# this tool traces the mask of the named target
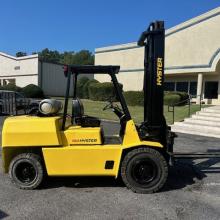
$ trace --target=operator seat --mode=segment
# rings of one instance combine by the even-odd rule
[[[101,122],[100,119],[99,119],[95,117],[84,115],[84,107],[82,101],[78,98],[74,98],[72,102],[72,106],[73,112],[72,114],[73,118],[73,122],[74,122],[78,125],[79,125],[83,127],[99,127]]]

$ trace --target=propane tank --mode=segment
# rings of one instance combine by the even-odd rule
[[[42,114],[47,115],[56,114],[61,110],[63,106],[61,102],[57,100],[53,99],[45,99],[41,101],[39,105],[39,110]]]

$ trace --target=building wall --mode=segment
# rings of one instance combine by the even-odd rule
[[[187,78],[191,72],[196,78],[199,72],[208,75],[216,74],[217,79],[219,77],[220,71],[216,71],[216,63],[220,57],[220,30],[219,26],[220,20],[220,7],[215,9],[167,30],[166,32],[165,45],[165,79],[169,77],[173,77],[178,80],[177,78],[184,74]],[[118,76],[119,81],[124,85],[124,90],[141,90],[143,86],[143,78],[144,48],[137,47],[136,43],[131,43],[127,44],[113,46],[95,49],[95,64],[100,65],[121,65],[121,70]],[[96,75],[95,78],[101,82],[108,81],[109,77],[102,75]]]
[[[28,84],[38,84],[38,57],[37,55],[27,56],[19,58],[17,58],[1,53],[0,54],[0,81],[3,82],[4,80],[8,81],[15,79],[16,86],[17,85],[21,87],[25,86]]]
[[[39,85],[43,90],[46,96],[63,96],[65,95],[66,89],[67,78],[65,78],[63,71],[63,65],[56,64],[52,63],[43,62],[39,62]],[[91,79],[95,77],[94,76],[90,74],[84,74],[79,76],[79,79],[83,76],[87,77]],[[72,85],[71,83],[70,96],[73,92]]]
[[[41,62],[39,62],[39,84],[43,90],[46,96],[63,96],[64,93],[65,95],[66,82],[66,78],[64,77],[63,70],[63,66],[49,63]],[[41,66],[42,64],[42,68]]]
[[[133,48],[133,44],[131,44],[132,45],[132,49],[127,49],[111,51],[106,52],[100,51],[96,51],[95,56],[95,64],[98,65],[119,65],[120,67],[120,72],[117,76],[119,81],[123,84],[123,88],[125,91],[130,90],[141,90],[143,86],[143,69],[144,49],[142,48]],[[109,81],[109,77],[110,76],[97,74],[96,76],[95,74],[95,79],[96,79],[101,82]],[[126,47],[130,47],[130,44],[122,46]],[[105,48],[102,49],[105,51]]]
[[[220,31],[219,27],[220,19],[220,13],[218,8],[217,13],[213,13],[207,17],[201,16],[203,20],[199,20],[198,21],[199,17],[195,19],[193,23],[189,21],[182,24],[176,27],[170,29],[166,31],[166,50],[165,52],[166,56],[165,61],[168,72],[172,70],[176,72],[183,72],[183,68],[187,69],[191,69],[190,72],[194,72],[194,67],[203,67],[208,66],[213,56],[220,48]]]
[[[33,84],[38,85],[44,90],[45,95],[50,96],[64,96],[66,89],[66,79],[63,73],[63,66],[58,64],[43,62],[39,61],[38,55],[34,55],[21,57],[17,58],[0,52],[0,85],[10,83],[14,83],[18,86],[23,87],[29,84]],[[90,78],[95,78],[90,74],[88,75],[81,75],[79,78],[83,76]],[[72,94],[72,87],[69,93]]]

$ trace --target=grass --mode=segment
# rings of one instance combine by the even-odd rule
[[[82,101],[84,106],[84,110],[86,115],[93,116],[103,119],[113,120],[118,121],[118,119],[116,115],[110,110],[102,111],[103,107],[107,104],[107,102],[97,101],[95,101],[83,99]],[[133,119],[136,123],[141,123],[143,120],[143,107],[139,106],[128,106],[130,112]],[[181,121],[185,119],[183,118],[189,117],[188,112],[188,106],[178,106],[176,107],[175,108],[175,121]],[[172,124],[172,113],[168,111],[168,107],[164,105],[164,114],[168,124]],[[193,104],[191,106],[191,114],[193,114],[197,111],[199,111],[199,105]],[[69,104],[68,107],[68,112],[71,113],[71,104]]]

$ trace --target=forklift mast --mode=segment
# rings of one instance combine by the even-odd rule
[[[164,81],[164,50],[165,38],[164,21],[157,21],[150,24],[147,30],[143,32],[138,41],[138,46],[145,46],[144,69],[144,83],[143,87],[144,93],[144,123],[146,123],[148,128],[152,128],[153,130],[156,128],[160,128],[164,127],[166,123],[164,117],[163,111]]]

